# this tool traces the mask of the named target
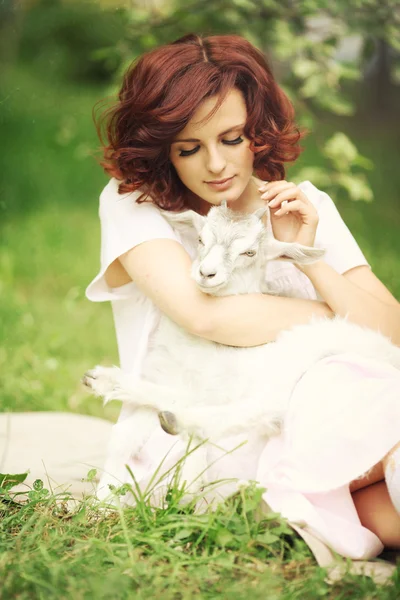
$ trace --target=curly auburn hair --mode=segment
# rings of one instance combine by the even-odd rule
[[[119,194],[139,190],[143,192],[137,201],[151,200],[161,208],[169,210],[180,210],[186,207],[191,193],[180,180],[169,158],[170,145],[174,138],[186,125],[204,100],[215,96],[219,99],[209,117],[216,112],[231,89],[236,88],[243,93],[247,110],[247,122],[243,133],[251,140],[250,148],[254,153],[254,171],[259,178],[265,180],[279,180],[285,177],[285,162],[295,161],[303,149],[298,143],[307,131],[300,131],[294,122],[294,110],[292,104],[276,82],[264,54],[239,35],[220,35],[204,37],[191,33],[173,42],[149,51],[134,61],[125,73],[116,104],[102,113],[99,119],[94,118],[104,154],[101,164],[106,172],[120,181]],[[107,143],[103,142],[101,127],[105,124]]]

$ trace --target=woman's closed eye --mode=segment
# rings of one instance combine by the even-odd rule
[[[194,149],[190,150],[181,150],[180,154],[178,155],[183,157],[185,156],[189,156],[195,154],[198,150],[200,146],[196,146]],[[242,137],[239,136],[239,137],[233,140],[222,140],[223,143],[227,145],[235,145],[239,144],[244,141]]]

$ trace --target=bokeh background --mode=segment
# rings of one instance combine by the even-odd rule
[[[81,389],[80,378],[86,369],[98,363],[109,364],[118,362],[110,305],[90,303],[84,296],[84,289],[99,269],[98,196],[107,179],[98,164],[101,154],[91,112],[112,101],[125,68],[135,57],[159,44],[176,39],[186,33],[241,33],[266,53],[281,84],[294,103],[300,124],[310,129],[301,158],[288,169],[287,178],[298,183],[306,178],[331,195],[378,276],[400,300],[399,257],[400,248],[399,169],[400,29],[400,4],[391,0],[303,0],[147,0],[143,1],[83,0],[1,0],[0,5],[0,137],[1,141],[0,194],[0,387],[0,411],[63,410],[116,418],[118,406],[103,407]]]

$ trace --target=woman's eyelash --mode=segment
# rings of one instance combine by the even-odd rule
[[[243,138],[239,136],[239,137],[234,140],[223,140],[223,144],[224,143],[228,145],[235,145],[240,143],[243,142]],[[180,156],[189,156],[197,152],[199,146],[198,146],[193,149],[188,151],[182,150],[181,151],[179,155]]]

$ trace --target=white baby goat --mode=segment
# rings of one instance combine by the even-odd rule
[[[104,396],[104,403],[117,399],[139,407],[132,417],[122,423],[109,448],[110,459],[98,490],[98,497],[103,498],[109,494],[107,484],[123,481],[126,464],[131,456],[137,454],[157,424],[157,412],[164,429],[170,433],[186,432],[202,439],[218,440],[226,436],[249,431],[267,438],[279,432],[292,391],[303,374],[319,360],[327,356],[348,352],[385,361],[400,369],[400,349],[382,335],[337,317],[333,319],[313,319],[309,324],[296,326],[280,334],[275,342],[255,347],[239,348],[223,345],[192,335],[163,315],[145,360],[141,377],[132,376],[116,367],[96,367],[84,375],[83,382],[97,395]],[[312,262],[323,256],[324,250],[274,240],[261,220],[267,209],[262,209],[251,215],[236,214],[224,205],[212,208],[205,218],[192,211],[163,214],[183,234],[194,227],[199,235],[198,255],[192,266],[192,275],[202,292],[220,296],[258,292],[273,293],[265,279],[266,261],[284,257],[291,262],[306,263]],[[192,482],[205,467],[205,449],[186,464],[185,479]],[[197,488],[205,484],[205,476],[196,480]]]

